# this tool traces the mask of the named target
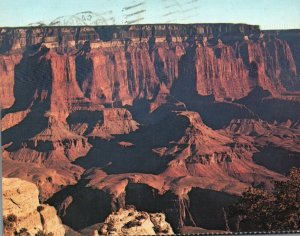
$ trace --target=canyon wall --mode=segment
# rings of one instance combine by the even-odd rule
[[[9,178],[16,177],[32,182],[38,186],[40,200],[54,206],[65,224],[79,230],[104,220],[111,213],[132,203],[139,211],[164,212],[173,229],[178,232],[185,226],[225,229],[223,208],[236,201],[237,197],[249,186],[262,186],[268,190],[272,188],[272,180],[285,180],[285,175],[292,166],[299,166],[300,99],[298,31],[261,31],[258,26],[239,24],[205,24],[177,25],[157,25],[69,27],[0,28],[0,76],[2,148],[3,175]],[[286,164],[281,168],[271,163],[274,152],[277,160]]]
[[[20,103],[26,108],[34,101],[42,101],[49,97],[50,101],[50,111],[57,114],[60,119],[64,120],[70,112],[84,106],[90,109],[94,106],[105,105],[115,106],[122,105],[132,105],[136,99],[145,99],[155,104],[163,94],[170,94],[175,85],[177,80],[195,81],[194,92],[201,96],[213,96],[216,101],[236,100],[247,96],[252,89],[258,86],[268,91],[275,97],[279,97],[287,93],[292,86],[298,83],[299,78],[291,44],[270,34],[261,32],[258,27],[246,25],[211,25],[159,25],[98,27],[32,28],[16,29],[4,28],[0,30],[0,67],[2,78],[1,93],[4,99],[1,105],[3,109],[15,107]],[[16,89],[25,84],[19,101],[15,101],[20,95]],[[192,93],[191,88],[187,93]]]

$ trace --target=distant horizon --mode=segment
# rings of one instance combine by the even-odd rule
[[[284,30],[289,31],[296,30],[300,30],[300,26],[299,28],[282,28],[266,29],[262,29],[260,25],[255,24],[241,23],[221,22],[216,22],[212,23],[208,22],[198,22],[194,23],[148,23],[128,24],[118,24],[104,25],[106,24],[100,25],[28,25],[22,26],[24,25],[16,26],[0,26],[1,29],[12,29],[33,28],[43,28],[41,27],[50,28],[54,28],[83,27],[88,27],[115,26],[128,26],[149,25],[207,25],[211,24],[213,25],[224,24],[241,25],[258,26],[261,31],[275,31],[280,30],[278,31]]]
[[[63,21],[67,22],[66,26],[73,22],[73,26],[77,26],[78,24],[94,26],[95,25],[128,25],[161,24],[237,24],[258,25],[261,30],[285,30],[300,29],[300,1],[296,0],[262,0],[258,2],[250,0],[217,0],[213,1],[199,0],[184,0],[180,1],[176,0],[113,0],[67,0],[63,1],[57,0],[0,0],[0,7],[1,11],[0,18],[0,27],[28,27],[32,24],[35,25],[44,24],[48,26],[52,22],[58,19],[63,25]],[[95,17],[85,17],[81,18],[81,13],[92,11]],[[70,20],[70,16],[76,16]]]

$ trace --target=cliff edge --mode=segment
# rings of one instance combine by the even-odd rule
[[[41,231],[45,233],[53,233],[54,236],[62,236],[65,234],[65,230],[59,218],[56,214],[55,208],[45,204],[40,204],[38,196],[39,196],[39,191],[35,184],[22,180],[15,178],[2,178],[3,198],[3,207],[4,229],[4,235],[7,236],[14,235],[15,232],[23,232],[27,231],[30,235],[34,235]]]

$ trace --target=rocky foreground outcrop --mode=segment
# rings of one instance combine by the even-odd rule
[[[119,211],[112,214],[108,216],[103,225],[100,229],[99,232],[100,235],[113,235],[117,236],[134,235],[173,235],[174,233],[169,223],[165,219],[165,215],[161,213],[155,213],[149,214],[145,212],[139,212],[132,208],[126,209],[120,209]]]
[[[52,233],[56,236],[62,236],[65,234],[65,230],[59,218],[56,214],[55,208],[45,204],[40,204],[38,196],[39,194],[38,188],[33,184],[29,182],[19,179],[15,178],[2,178],[2,200],[4,223],[4,235],[13,235],[14,232],[19,232],[27,228],[27,232],[33,235],[40,231],[47,233]]]

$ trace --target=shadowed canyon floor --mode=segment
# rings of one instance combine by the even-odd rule
[[[283,180],[293,166],[300,167],[300,91],[298,31],[261,31],[258,26],[238,24],[196,24],[192,25],[155,25],[80,27],[0,28],[1,117],[3,177],[19,178],[36,184],[40,192],[39,200],[55,207],[64,224],[77,231],[84,230],[105,221],[110,214],[133,204],[138,211],[153,213],[162,212],[175,232],[202,232],[206,230],[227,230],[223,209],[236,202],[241,193],[250,186],[260,186],[268,190],[272,189],[272,180]],[[228,222],[231,230],[235,230],[234,222]]]

